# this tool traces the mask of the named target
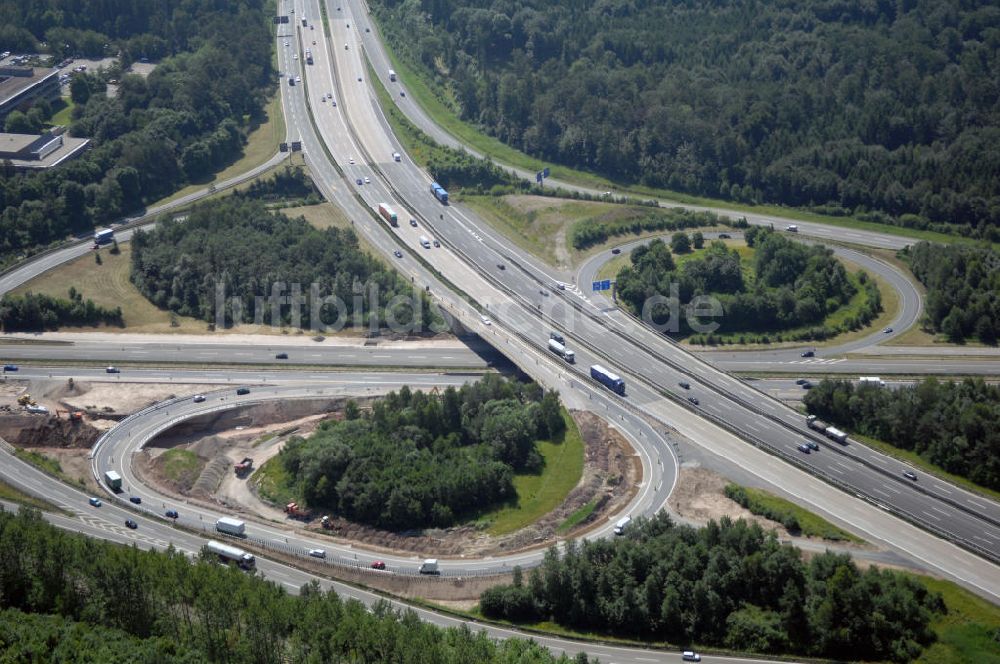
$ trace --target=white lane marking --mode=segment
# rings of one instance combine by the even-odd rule
[[[922,513],[929,517],[934,519],[938,521],[942,520],[938,517],[922,509]]]

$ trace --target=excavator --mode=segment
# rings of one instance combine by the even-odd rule
[[[17,403],[22,406],[35,406],[37,405],[36,401],[32,399],[31,395],[27,393],[20,395],[17,399]]]

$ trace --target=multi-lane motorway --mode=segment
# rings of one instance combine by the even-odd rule
[[[315,29],[289,23],[278,36],[278,57],[283,76],[302,75],[302,85],[280,85],[291,137],[302,140],[308,164],[322,192],[353,218],[356,228],[385,256],[404,249],[403,258],[392,258],[418,289],[428,287],[439,305],[542,383],[560,390],[567,404],[603,414],[629,436],[642,457],[647,483],[632,506],[639,514],[660,508],[672,487],[675,462],[665,438],[671,428],[711,455],[727,458],[763,481],[779,486],[806,506],[995,600],[1000,600],[1000,569],[975,554],[990,556],[1000,549],[1000,505],[928,476],[915,483],[901,477],[906,465],[854,443],[841,447],[823,441],[820,453],[804,456],[796,450],[803,438],[812,437],[800,414],[632,320],[575,290],[557,287],[568,279],[515,248],[461,205],[442,206],[427,192],[429,178],[406,157],[395,163],[392,152],[401,152],[370,90],[362,46],[382,77],[386,69],[367,17],[350,4],[327,3],[330,39],[320,23],[317,0],[295,2],[296,17],[306,16]],[[149,491],[128,475],[129,452],[171,421],[236,398],[222,393],[205,404],[171,403],[125,422],[103,441],[94,460],[96,473],[113,466],[125,474],[133,491]],[[332,388],[317,374],[281,380],[277,371],[254,382],[298,384],[253,390],[247,399],[290,398]],[[624,399],[607,393],[587,378],[587,366],[601,362],[622,374],[628,387]],[[543,349],[552,329],[562,332],[577,355],[577,366],[566,365]],[[532,563],[531,553],[492,561],[465,560],[448,563],[448,571],[482,569],[484,565]],[[393,204],[401,218],[399,229],[388,229],[371,214],[380,201]],[[900,238],[858,231],[849,240],[874,246],[901,246]],[[845,238],[844,230],[800,224],[811,236]],[[419,244],[421,234],[441,240],[443,247],[426,249]],[[57,264],[57,251],[23,274]],[[16,273],[7,274],[0,291],[18,283]],[[477,310],[453,290],[456,286],[482,307]],[[301,55],[309,47],[316,63],[305,66]],[[401,84],[384,81],[397,100]],[[216,514],[198,507],[200,519],[213,519]],[[230,376],[219,369],[206,383]],[[169,351],[149,362],[170,362]],[[337,106],[318,98],[332,92]],[[147,502],[165,498],[149,493]],[[946,538],[928,537],[927,529]],[[405,223],[412,216],[418,227]]]

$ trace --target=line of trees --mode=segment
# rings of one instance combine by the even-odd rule
[[[29,292],[22,295],[5,294],[0,303],[0,326],[6,332],[55,330],[65,326],[84,326],[89,327],[101,325],[125,326],[121,308],[110,309],[98,306],[90,299],[84,299],[82,293],[76,291],[75,287],[70,287],[67,299]]]
[[[804,396],[804,403],[810,413],[852,431],[885,441],[899,448],[915,452],[925,459],[949,472],[965,477],[982,486],[1000,491],[1000,434],[996,425],[1000,420],[1000,387],[988,384],[979,378],[968,378],[959,382],[941,381],[929,376],[917,385],[890,390],[838,380],[823,380]]]
[[[232,195],[237,198],[250,198],[268,202],[285,201],[297,199],[303,200],[305,204],[316,204],[322,202],[322,197],[304,168],[300,166],[288,166],[275,172],[273,176],[265,179],[260,178],[254,179],[246,189],[234,191]]]
[[[567,656],[556,657],[537,643],[520,639],[493,640],[485,633],[464,628],[441,628],[419,620],[413,611],[396,611],[383,601],[370,610],[355,600],[344,600],[313,581],[293,597],[279,584],[207,561],[194,563],[172,548],[165,553],[149,552],[87,538],[55,528],[42,520],[39,512],[22,508],[18,515],[0,512],[0,647],[2,661],[128,662],[243,662],[263,664],[290,662],[451,662],[571,664]],[[592,661],[581,655],[571,661],[582,664]]]
[[[457,518],[516,498],[513,482],[514,472],[540,472],[543,461],[536,448],[537,439],[560,440],[565,426],[556,392],[544,392],[537,384],[514,382],[489,373],[479,381],[455,389],[449,386],[439,398],[405,387],[377,401],[369,414],[350,408],[344,421],[326,421],[309,439],[293,438],[283,448],[279,459],[308,505],[329,508],[350,519],[393,530],[453,525]]]
[[[902,249],[899,256],[908,262],[913,273],[927,289],[924,320],[931,330],[945,335],[950,341],[959,342],[974,338],[987,345],[996,345],[1000,336],[1000,253],[987,246],[943,245],[920,242]]]
[[[669,208],[648,212],[644,217],[618,221],[613,220],[617,213],[608,214],[611,220],[600,219],[587,219],[574,224],[571,237],[574,248],[581,250],[605,242],[610,238],[628,234],[639,234],[652,231],[673,231],[698,227],[708,227],[722,225],[730,227],[741,227],[738,222],[731,222],[728,218],[724,219],[713,213],[688,210],[681,208]]]
[[[0,44],[20,43],[26,35],[57,50],[75,42],[65,30],[90,30],[113,54],[120,50],[123,67],[137,57],[163,58],[148,78],[130,74],[122,77],[115,98],[106,97],[105,77],[97,73],[75,74],[70,88],[74,105],[70,135],[91,138],[91,149],[76,160],[42,172],[17,173],[7,161],[0,166],[0,264],[71,235],[79,234],[135,211],[235,160],[241,153],[249,125],[245,119],[261,120],[268,90],[275,86],[265,0],[221,3],[210,0],[166,0],[152,4],[138,0],[111,3],[82,0],[40,0],[28,3],[0,0]]]
[[[640,521],[624,536],[612,540],[570,541],[561,555],[555,547],[548,551],[541,566],[532,570],[526,584],[518,574],[511,585],[492,588],[481,594],[480,606],[485,615],[520,621],[552,620],[568,628],[684,643],[698,643],[771,654],[799,654],[846,660],[888,660],[903,662],[915,659],[934,636],[928,625],[933,616],[945,608],[940,596],[905,574],[876,568],[860,571],[847,554],[822,553],[804,562],[798,549],[778,542],[774,533],[765,533],[759,525],[724,518],[701,529],[676,525],[662,512],[648,521]]]
[[[624,266],[617,276],[617,296],[635,313],[640,314],[647,308],[654,321],[662,324],[671,314],[672,302],[677,301],[683,307],[690,305],[698,296],[711,295],[722,305],[722,315],[709,321],[719,323],[718,333],[751,332],[778,332],[791,328],[807,328],[797,334],[797,338],[808,339],[826,338],[842,330],[822,326],[825,317],[848,303],[857,291],[846,270],[827,247],[794,242],[768,228],[752,227],[745,229],[746,244],[753,249],[752,274],[745,275],[739,252],[718,241],[711,243],[701,255],[689,258],[679,268],[671,252],[688,253],[693,245],[702,243],[700,234],[692,239],[683,233],[675,233],[670,246],[658,238],[631,251],[630,264]],[[876,285],[862,272],[859,279],[867,294],[867,306],[841,326],[847,329],[862,327],[873,319],[881,309],[880,295]],[[679,323],[681,334],[688,333],[694,312],[690,311]],[[646,307],[657,296],[667,299]]]
[[[392,269],[361,250],[354,230],[333,227],[318,230],[301,217],[293,219],[265,208],[261,202],[241,197],[231,196],[194,207],[183,222],[163,218],[152,230],[137,231],[132,240],[132,283],[156,306],[214,323],[220,306],[226,325],[252,322],[320,329],[320,324],[382,328],[393,322],[416,334],[435,321],[428,298],[417,292]],[[287,302],[293,283],[308,302]],[[271,297],[276,283],[283,289],[277,299]],[[315,298],[310,289],[316,284]],[[220,288],[225,298],[217,297]]]
[[[395,48],[437,85],[449,89],[439,96],[466,120],[506,143],[542,159],[593,170],[619,180],[747,202],[771,202],[814,207],[833,214],[853,214],[915,228],[940,228],[997,239],[1000,235],[1000,184],[994,147],[1000,137],[994,72],[1000,69],[996,33],[1000,20],[989,2],[860,3],[814,0],[792,3],[591,2],[516,0],[502,4],[489,0],[379,0],[372,4]]]

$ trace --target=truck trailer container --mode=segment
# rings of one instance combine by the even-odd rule
[[[393,227],[398,227],[398,217],[395,211],[387,204],[381,203],[378,208],[379,214]]]
[[[436,182],[432,182],[430,186],[430,190],[433,195],[442,203],[447,204],[449,200],[449,196],[447,191]]]
[[[122,477],[115,471],[112,470],[105,473],[105,481],[109,488],[116,492],[120,492],[122,489]]]
[[[824,433],[829,438],[837,442],[842,444],[846,443],[848,438],[847,433],[844,432],[831,426],[827,426],[827,427]]]
[[[244,537],[246,533],[246,529],[245,522],[240,520],[228,517],[222,517],[216,521],[216,531],[240,537]]]
[[[548,346],[549,350],[563,358],[567,363],[575,363],[575,355],[574,351],[568,349],[560,342],[554,339],[549,339]]]
[[[235,547],[216,541],[209,541],[205,548],[210,552],[226,562],[233,562],[243,569],[252,569],[255,565],[255,559],[253,555]]]
[[[393,82],[397,81],[397,76],[395,71],[389,68],[388,72],[390,81]]]
[[[611,372],[600,365],[591,365],[590,372],[591,377],[601,383],[614,392],[621,395],[625,395],[625,385],[620,376]]]

